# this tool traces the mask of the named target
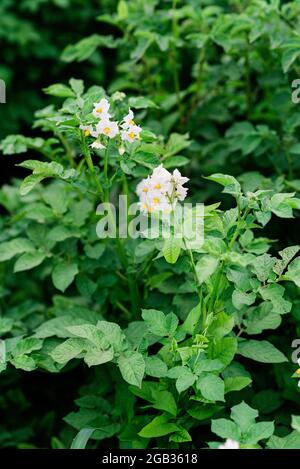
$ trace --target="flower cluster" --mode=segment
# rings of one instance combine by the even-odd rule
[[[137,193],[140,199],[139,204],[141,211],[145,213],[160,212],[169,212],[174,209],[178,200],[183,201],[187,194],[188,189],[183,186],[189,179],[180,175],[182,174],[176,169],[171,173],[163,167],[163,164],[154,169],[152,175],[140,182],[137,187]]]
[[[134,122],[134,115],[131,109],[127,114],[119,125],[118,121],[111,120],[111,114],[109,113],[110,105],[107,99],[103,98],[98,102],[94,103],[94,107],[92,112],[93,116],[99,120],[95,128],[91,125],[85,125],[81,124],[80,127],[86,137],[92,136],[96,139],[91,145],[92,148],[97,149],[104,149],[105,137],[112,139],[119,135],[120,135],[122,141],[131,143],[139,139],[140,133],[143,129]],[[118,149],[121,156],[125,151],[125,150],[122,146]]]

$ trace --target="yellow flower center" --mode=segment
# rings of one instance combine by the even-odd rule
[[[110,128],[109,127],[105,127],[103,131],[107,136],[110,132]]]
[[[135,124],[134,120],[130,119],[129,121],[129,125],[133,125],[131,126],[135,125]]]
[[[160,203],[160,198],[155,197],[153,200],[153,203],[156,205]]]
[[[103,109],[101,108],[97,108],[96,112],[98,113],[102,113],[103,111]]]
[[[149,190],[146,186],[143,190],[143,192],[147,193]]]
[[[149,212],[150,214],[153,210],[154,209],[147,204],[143,204],[143,208]]]
[[[91,133],[90,130],[86,129],[84,132],[84,134],[86,137],[90,136]]]
[[[133,132],[131,132],[128,134],[131,139],[134,139],[135,137],[135,133]]]
[[[300,368],[295,372],[298,374],[300,374]]]
[[[161,185],[159,183],[154,186],[156,190],[157,189],[161,189]]]

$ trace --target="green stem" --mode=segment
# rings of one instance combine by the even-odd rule
[[[83,135],[82,137],[82,149],[87,165],[92,176],[95,184],[101,196],[102,200],[104,200],[104,192],[102,186],[98,177],[95,170],[90,151],[87,144],[85,139]]]
[[[216,277],[214,286],[209,303],[208,308],[209,312],[213,311],[216,303],[220,295],[220,284],[225,265],[224,260],[222,260]],[[241,217],[241,212],[240,201],[238,197],[237,199],[238,217],[236,229],[228,245],[227,251],[230,251],[240,233],[241,225],[247,216],[249,212],[250,208],[247,208]]]
[[[210,299],[208,307],[208,311],[211,312],[215,309],[214,308],[215,304],[218,299],[219,295],[219,291],[220,283],[224,268],[224,261],[222,261],[217,275],[212,293]]]
[[[109,142],[108,142],[105,150],[104,157],[104,170],[105,184],[108,185],[108,168],[109,150]],[[107,187],[105,187],[105,192],[104,196],[105,202],[109,202],[109,188]]]
[[[292,160],[288,151],[288,149],[284,149],[284,153],[288,166],[288,177],[291,181],[294,177],[293,172],[293,167]]]
[[[184,244],[188,253],[190,265],[191,265],[192,270],[197,291],[198,296],[202,315],[202,330],[204,331],[206,327],[206,321],[207,317],[206,310],[203,304],[203,299],[202,288],[198,283],[198,277],[195,263],[192,250],[189,247],[188,249],[185,241],[184,239]]]
[[[248,206],[242,217],[239,215],[237,226],[232,238],[228,246],[228,250],[231,250],[236,240],[240,233],[241,228],[241,224],[246,218],[249,213],[250,209]],[[240,214],[239,202],[238,200],[238,204],[239,214]]]
[[[138,289],[136,280],[132,274],[128,272],[129,266],[125,249],[122,240],[118,236],[116,222],[108,203],[108,215],[116,230],[116,242],[118,254],[119,259],[123,269],[126,271],[130,294],[132,307],[132,311],[136,317],[138,315],[140,304]],[[103,201],[109,202],[109,187],[104,191],[95,170],[89,149],[83,136],[82,138],[82,147],[85,158],[90,172],[92,176]],[[106,181],[108,181],[107,177],[108,171],[108,151],[105,152],[104,169],[104,173],[106,177]]]
[[[62,133],[55,130],[55,133],[61,142],[66,152],[66,155],[72,168],[76,167],[75,166],[74,157],[72,148],[69,144],[68,140],[67,139]]]

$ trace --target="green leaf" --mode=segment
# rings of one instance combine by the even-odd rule
[[[260,440],[268,438],[274,433],[274,422],[260,422],[250,426],[245,433],[243,438],[245,443],[248,444],[254,444],[258,442]]]
[[[281,407],[282,403],[282,399],[281,398],[280,393],[272,389],[266,389],[255,394],[251,401],[252,405],[261,413],[268,414],[272,413]]]
[[[109,342],[105,338],[103,334],[95,325],[91,324],[81,324],[79,325],[75,325],[67,327],[66,328],[72,335],[86,339],[92,343],[95,347],[100,349],[109,347]]]
[[[235,289],[232,295],[232,302],[234,306],[237,310],[241,310],[245,305],[249,306],[253,304],[254,303],[256,298],[256,294],[254,292],[248,293],[243,292]]]
[[[241,403],[231,408],[231,417],[233,421],[237,424],[243,434],[245,432],[249,429],[250,426],[254,424],[256,419],[258,416],[258,412],[257,410],[252,408],[243,401]]]
[[[182,443],[192,441],[192,438],[189,433],[186,429],[180,427],[180,430],[174,433],[170,436],[169,441],[172,441],[178,443]]]
[[[300,416],[298,416],[292,415],[292,421],[291,425],[293,429],[300,433]]]
[[[118,365],[123,378],[128,383],[136,386],[141,387],[142,380],[144,376],[145,368],[145,362],[142,355],[140,353],[132,351],[128,351],[121,354],[118,360]]]
[[[115,323],[107,321],[98,321],[97,324],[97,329],[102,332],[105,338],[109,344],[113,347],[115,351],[120,352],[124,347],[125,336],[119,325]]]
[[[223,337],[231,332],[234,326],[234,317],[226,314],[227,313],[222,312],[215,315],[208,329],[208,335],[214,338],[214,340],[218,339]]]
[[[15,238],[13,240],[1,243],[0,246],[0,262],[2,262],[10,259],[16,255],[19,254],[26,252],[34,251],[34,246],[32,242],[28,239],[26,238]]]
[[[11,364],[15,366],[15,368],[24,370],[25,371],[33,371],[36,367],[36,365],[34,359],[26,355],[19,355],[11,359],[10,360]]]
[[[285,291],[284,287],[278,284],[270,284],[265,287],[260,287],[259,292],[264,300],[269,300],[272,304],[272,310],[274,313],[283,314],[287,313],[291,311],[292,303],[288,301],[283,298]]]
[[[277,193],[273,195],[270,201],[270,208],[272,212],[281,218],[293,218],[293,208],[299,208],[299,199],[294,198],[294,193]]]
[[[237,424],[228,419],[222,418],[220,419],[212,420],[211,427],[212,432],[224,439],[230,438],[234,440],[239,441],[241,436],[241,433],[239,428]]]
[[[237,353],[245,357],[259,362],[266,363],[280,363],[288,361],[286,357],[276,348],[269,342],[264,340],[263,341],[253,340],[243,341],[238,344],[238,349]]]
[[[94,432],[95,432],[95,428],[85,428],[81,429],[73,440],[70,449],[85,449],[86,446],[88,441]]]
[[[167,143],[166,148],[164,154],[164,158],[168,158],[178,153],[184,149],[190,146],[191,142],[191,140],[189,140],[189,134],[185,133],[187,134],[172,133]],[[181,157],[179,158],[185,158],[183,157],[179,156]],[[167,163],[168,159],[166,162]]]
[[[203,372],[218,371],[222,370],[224,367],[223,363],[220,360],[216,359],[210,359],[204,358],[200,356],[194,367],[194,372],[198,375],[199,375]]]
[[[197,378],[197,376],[192,373],[188,368],[184,367],[181,368],[183,368],[181,373],[179,377],[177,378],[176,383],[176,388],[179,394],[184,391],[186,390],[193,385]]]
[[[90,298],[94,294],[97,289],[97,284],[90,279],[86,275],[80,274],[76,276],[76,285],[80,294],[84,297]]]
[[[116,40],[110,35],[102,35],[94,34],[81,40],[77,43],[68,45],[64,50],[61,56],[61,60],[65,62],[71,62],[75,61],[79,62],[83,61],[87,59],[95,52],[98,47],[103,47],[112,48],[116,47]]]
[[[164,161],[164,166],[166,169],[182,167],[189,163],[190,160],[183,156],[178,155],[170,157]]]
[[[300,246],[296,245],[297,246],[291,246],[286,248],[279,252],[280,255],[282,259],[281,260],[277,260],[275,264],[273,269],[275,273],[279,276],[281,276],[288,265],[296,254],[299,252]]]
[[[205,178],[206,179],[213,181],[225,187],[225,188],[223,192],[226,193],[231,193],[229,194],[237,195],[241,193],[241,187],[239,183],[233,176],[229,175],[217,173]]]
[[[224,401],[224,384],[223,380],[219,377],[212,374],[208,375],[199,377],[196,386],[200,391],[203,397],[211,401]]]
[[[179,430],[179,428],[176,424],[168,422],[169,418],[167,415],[163,414],[163,415],[155,417],[150,423],[143,427],[141,431],[137,434],[143,438],[152,438],[161,437],[175,432]]]
[[[84,84],[83,80],[71,78],[69,81],[69,83],[72,89],[77,96],[81,96],[84,92]]]
[[[130,97],[129,100],[129,106],[136,109],[154,108],[158,108],[158,107],[153,101],[148,98],[147,98],[140,96],[138,97]]]
[[[168,369],[166,363],[159,358],[154,356],[150,356],[145,358],[145,367],[146,365],[145,371],[146,375],[147,375],[158,378],[165,377],[167,373]]]
[[[127,2],[124,0],[119,0],[117,8],[117,11],[119,19],[123,20],[128,18],[129,14],[129,11]]]
[[[226,393],[234,391],[239,391],[243,389],[249,385],[252,381],[252,379],[248,377],[244,376],[236,376],[232,377],[228,377],[224,379],[225,390],[225,394]]]
[[[213,341],[209,344],[208,351],[208,357],[212,359],[218,359],[225,365],[223,366],[228,366],[232,361],[236,353],[237,347],[237,339],[233,337],[226,337],[213,342]]]
[[[75,277],[78,272],[78,267],[76,263],[71,263],[61,262],[55,266],[52,273],[52,280],[55,287],[59,290],[63,292],[65,291],[68,286],[72,283]]]
[[[200,406],[198,403],[192,407],[187,411],[189,415],[198,420],[206,420],[208,419],[218,412],[223,408],[221,405],[211,404],[202,404],[202,402]]]
[[[105,250],[105,248],[104,244],[100,243],[98,243],[92,246],[90,245],[85,245],[84,249],[85,253],[89,258],[94,259],[98,259],[101,257]]]
[[[12,350],[11,354],[15,357],[19,355],[26,355],[32,352],[38,350],[42,348],[43,342],[42,340],[37,338],[28,337],[20,340]]]
[[[264,254],[261,256],[256,257],[252,264],[253,266],[254,271],[257,276],[257,277],[261,282],[265,282],[268,278],[273,269],[274,265],[275,265],[276,259],[268,254]]]
[[[283,277],[285,280],[289,280],[293,282],[300,288],[300,257],[297,257],[296,259],[291,262],[286,273]]]
[[[300,443],[300,434],[296,431],[294,431],[282,438],[274,435],[272,435],[267,444],[267,448],[272,449],[298,449],[299,451]]]
[[[43,262],[46,257],[44,253],[37,251],[33,251],[31,252],[27,252],[20,256],[18,260],[16,262],[14,266],[14,273],[19,272],[31,269],[38,266],[39,265]]]
[[[85,340],[80,338],[69,338],[64,342],[53,349],[50,353],[50,355],[53,359],[55,361],[59,363],[64,364],[71,360],[71,359],[75,358],[85,349],[87,345]]]
[[[142,152],[137,152],[139,153],[135,153],[132,157],[132,160],[147,168],[153,169],[160,164],[160,160],[159,159],[156,155]]]
[[[63,84],[53,84],[48,87],[43,89],[43,91],[47,94],[58,97],[66,98],[75,96],[74,92],[67,86]]]
[[[198,281],[200,285],[208,280],[213,274],[216,270],[218,266],[219,262],[217,258],[208,255],[205,255],[197,262],[196,266],[196,270]]]
[[[62,225],[61,226],[57,226],[51,229],[48,234],[47,237],[48,241],[61,242],[71,237],[80,237],[80,231],[74,228],[69,227]]]
[[[284,51],[282,55],[281,64],[282,62],[282,68],[285,74],[286,73],[287,73],[289,69],[296,60],[299,57],[300,53],[299,47],[295,48],[297,49],[292,48]]]
[[[114,357],[114,352],[113,348],[110,348],[105,350],[99,349],[93,346],[89,346],[89,347],[86,354],[84,358],[85,364],[86,362],[89,367],[94,366],[103,364],[112,361]]]
[[[182,240],[178,238],[171,237],[165,239],[162,250],[163,255],[166,261],[171,264],[175,264],[181,252]]]
[[[177,407],[176,402],[173,396],[169,391],[161,390],[159,383],[152,381],[150,382],[144,381],[141,388],[133,387],[130,388],[131,392],[136,395],[147,401],[151,402],[153,408],[167,412],[172,415],[176,417],[177,411]]]
[[[189,334],[192,335],[196,332],[198,327],[200,327],[200,323],[199,323],[201,315],[201,307],[200,303],[192,309],[189,313],[181,327],[183,331],[184,331]]]
[[[175,332],[177,328],[178,324],[178,319],[176,315],[172,313],[166,315],[162,312],[154,309],[147,310],[142,310],[142,317],[146,323],[147,327],[148,327],[149,331],[158,336],[168,336],[168,335],[172,336]]]

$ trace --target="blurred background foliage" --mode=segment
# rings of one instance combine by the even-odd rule
[[[130,95],[142,95],[153,101],[153,106],[143,116],[143,125],[167,137],[173,132],[188,133],[191,143],[178,148],[189,164],[184,170],[191,179],[191,193],[201,201],[215,198],[216,187],[199,177],[216,171],[237,175],[250,192],[265,187],[276,178],[277,191],[300,192],[299,133],[300,119],[299,106],[292,101],[292,81],[300,76],[300,2],[271,0],[184,0],[0,0],[0,33],[2,60],[0,66],[0,77],[7,83],[7,104],[0,106],[1,119],[0,138],[13,134],[39,135],[37,130],[31,128],[34,112],[52,102],[54,98],[41,91],[54,83],[66,83],[71,76],[84,80],[87,86],[100,85],[112,93],[118,90]],[[15,370],[3,379],[0,408],[10,427],[0,427],[0,446],[26,446],[26,442],[34,440],[34,445],[60,447],[60,440],[50,435],[60,435],[61,441],[69,441],[68,426],[61,427],[61,420],[71,409],[66,408],[77,395],[77,390],[85,372],[78,367],[67,381],[64,374],[51,376],[38,371],[33,378]],[[299,396],[295,383],[290,379],[291,371],[281,369],[270,379],[269,374],[257,374],[255,405],[271,417],[276,410],[276,420],[284,425],[288,422],[289,406],[298,404]],[[290,354],[290,339],[300,333],[299,292],[291,290],[294,305],[292,313],[276,333],[275,342],[286,354]],[[293,230],[288,229],[287,221],[276,219],[264,233],[275,241],[275,250],[298,241],[299,219],[292,221]],[[2,159],[2,181],[19,174],[14,165],[20,161],[20,155]],[[66,398],[58,405],[55,396],[60,385]],[[273,401],[265,394],[265,403],[257,395],[279,388],[273,396]],[[34,290],[35,279],[29,277],[27,281],[37,298],[41,292]],[[15,189],[7,186],[6,191],[12,194]],[[41,388],[43,404],[38,405]],[[16,424],[21,420],[25,425]]]
[[[142,94],[151,98],[157,106],[150,115],[147,125],[155,131],[167,135],[172,131],[188,132],[194,141],[187,151],[194,165],[200,164],[203,173],[221,170],[229,164],[235,174],[250,170],[260,170],[268,176],[274,173],[286,176],[291,180],[297,179],[300,167],[298,162],[300,151],[297,136],[300,123],[298,108],[292,101],[292,82],[299,74],[298,58],[300,49],[299,26],[300,2],[261,1],[227,0],[216,2],[212,0],[147,0],[21,0],[17,3],[12,0],[2,0],[0,7],[0,31],[2,47],[2,61],[0,67],[0,77],[7,82],[7,104],[1,107],[2,122],[0,136],[28,131],[35,110],[49,103],[49,99],[41,90],[56,82],[66,82],[71,76],[84,79],[87,85],[98,84],[112,92],[119,90],[133,95]]]
[[[0,0],[0,31],[1,53],[0,76],[7,84],[7,104],[1,107],[1,123],[0,136],[2,137],[10,133],[21,133],[27,131],[32,122],[34,111],[47,103],[47,99],[42,92],[43,88],[56,81],[64,81],[73,73],[81,76],[88,81],[96,80],[101,83],[105,80],[107,71],[102,53],[98,51],[90,61],[82,67],[68,65],[59,59],[63,49],[68,43],[78,41],[87,34],[91,34],[99,29],[99,23],[95,20],[100,11],[108,13],[115,9],[117,2],[112,0],[19,0]]]

